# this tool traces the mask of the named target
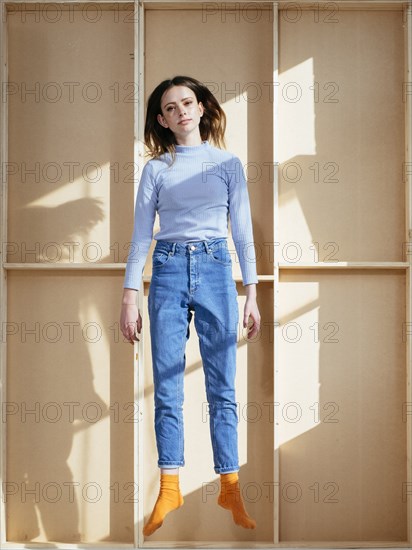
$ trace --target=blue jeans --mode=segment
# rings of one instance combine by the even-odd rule
[[[214,461],[214,469],[217,474],[239,471],[237,426],[238,420],[235,392],[237,334],[239,317],[236,284],[232,276],[232,261],[225,238],[216,238],[211,240],[195,241],[185,244],[161,240],[157,241],[152,258],[152,278],[150,283],[148,299],[154,386],[155,428],[159,468],[170,468],[184,466],[183,384],[186,359],[185,350],[189,333],[189,324],[194,313],[194,322],[198,337],[204,372],[209,412],[210,432]],[[194,414],[202,414],[202,403]]]

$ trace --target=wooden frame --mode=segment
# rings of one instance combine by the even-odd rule
[[[1,140],[0,153],[2,182],[0,193],[1,198],[0,205],[1,210],[0,231],[1,243],[7,241],[7,205],[8,201],[7,188],[7,181],[5,181],[4,172],[3,168],[8,157],[7,136],[8,122],[7,113],[7,104],[2,101],[0,112],[0,132]],[[6,512],[3,494],[3,482],[6,478],[6,431],[5,426],[2,421],[0,429],[0,537],[0,545],[4,544],[6,540],[6,534],[5,530],[6,520]],[[0,59],[1,83],[5,82],[8,78],[7,63],[7,39],[5,23],[6,6],[2,3],[0,4],[2,26],[0,36]],[[1,253],[2,270],[0,284],[0,300],[2,327],[7,319],[7,273],[4,268],[3,247]],[[1,380],[0,389],[1,393],[0,398],[1,404],[7,400],[6,393],[6,363],[7,351],[6,344],[2,338],[0,354],[1,358],[0,372]]]
[[[404,7],[405,39],[405,75],[404,82],[410,84],[412,80],[412,4],[410,3]],[[405,167],[412,167],[412,103],[410,95],[405,95]],[[405,170],[405,208],[406,206],[405,219],[408,225],[405,228],[405,243],[410,243],[412,238],[412,177],[411,170]],[[406,276],[406,321],[408,327],[412,321],[412,259],[410,253],[407,257]],[[406,352],[407,382],[405,400],[407,404],[412,402],[412,345],[409,338],[406,343]],[[412,428],[409,416],[407,419],[407,480],[408,486],[411,486],[412,480],[412,438],[411,432]],[[411,544],[412,536],[412,506],[409,498],[407,502],[408,536],[408,540]]]
[[[143,165],[144,82],[144,49],[145,9],[201,9],[203,5],[191,0],[155,0],[145,1],[141,0],[134,3],[138,21],[134,28],[135,43],[134,62],[135,80],[139,86],[139,101],[135,106],[135,137],[134,150],[135,162],[141,169]],[[275,329],[274,334],[275,380],[279,332],[277,304],[279,289],[279,274],[282,269],[383,269],[404,270],[407,276],[406,301],[406,323],[412,326],[412,254],[407,254],[404,262],[352,262],[297,264],[293,266],[282,263],[275,246],[274,275],[259,275],[259,283],[266,285],[272,285],[275,293],[274,308]],[[339,9],[382,10],[403,10],[405,25],[405,83],[412,83],[412,15],[411,2],[400,1],[390,2],[382,0],[346,1],[338,0]],[[126,265],[120,263],[108,264],[21,264],[5,262],[2,248],[2,274],[0,286],[1,319],[3,324],[7,322],[7,271],[12,270],[51,270],[110,270],[123,271]],[[405,245],[411,244],[412,234],[412,171],[406,167],[412,167],[412,99],[410,94],[405,94],[405,199],[406,210]],[[8,125],[7,102],[1,103],[0,120],[2,181],[1,188],[1,243],[7,243],[7,181],[4,168],[8,158],[8,148],[7,143]],[[7,541],[6,524],[6,507],[3,496],[3,484],[6,479],[6,436],[5,423],[0,422],[1,454],[0,459],[0,544],[2,548],[42,547],[43,543],[27,543],[23,546]],[[279,488],[278,482],[274,509],[274,543],[189,542],[191,547],[252,547],[261,548],[288,547],[287,543],[279,542]],[[142,531],[144,516],[144,504],[140,498],[134,509],[134,545],[116,543],[116,547],[148,547],[187,547],[186,543],[164,543],[144,541]],[[6,12],[9,5],[36,4],[35,0],[1,2],[1,33],[0,42],[1,84],[8,81]],[[144,415],[143,404],[144,370],[138,366],[144,363],[143,345],[139,343],[135,345],[134,364],[134,393],[141,419]],[[276,2],[252,0],[246,4],[255,3],[273,9],[274,62],[273,73],[274,82],[278,80],[278,12],[287,2]],[[144,442],[142,433],[137,422],[133,428],[137,450],[134,457],[134,470],[137,474],[138,487],[143,475]],[[408,338],[406,346],[407,383],[405,401],[412,404],[412,346]],[[391,544],[329,541],[316,543],[317,547],[369,547],[391,547]],[[7,343],[1,339],[1,402],[6,402]],[[406,421],[407,425],[407,484],[412,485],[412,424],[408,414]],[[275,170],[274,185],[274,242],[279,241],[278,212],[278,175]],[[276,96],[273,111],[274,145],[273,155],[275,162],[279,162],[278,147],[278,105]],[[407,502],[408,534],[408,543],[397,543],[396,547],[412,547],[412,506],[409,498]],[[58,548],[111,547],[113,543],[91,544],[59,544]],[[279,482],[279,449],[275,433],[274,466],[274,481]],[[102,0],[97,2],[109,10],[120,4],[126,6],[131,2],[108,2]],[[313,2],[309,0],[300,0],[301,9],[313,9]],[[139,292],[138,308],[143,309],[143,292]],[[301,547],[313,547],[314,543],[295,544]],[[143,283],[147,284],[150,278],[144,277]],[[137,181],[135,181],[134,196],[137,192]],[[62,6],[66,5],[64,1],[57,0]],[[42,4],[57,2],[46,0]],[[227,5],[239,3],[226,1]],[[275,383],[275,402],[277,388]],[[82,2],[75,4],[81,6]]]

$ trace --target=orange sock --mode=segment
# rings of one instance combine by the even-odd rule
[[[240,492],[238,476],[238,472],[232,472],[234,473],[220,474],[221,482],[221,491],[218,500],[218,504],[224,508],[232,511],[233,518],[235,523],[245,528],[255,529],[256,525],[255,520],[251,518],[245,510]]]
[[[143,535],[150,535],[161,526],[166,515],[171,511],[181,506],[185,502],[179,488],[179,474],[160,474],[160,489],[158,497],[150,517],[143,529]]]

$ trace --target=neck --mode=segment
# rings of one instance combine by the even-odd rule
[[[176,140],[176,144],[183,146],[197,146],[202,144],[202,139],[200,133],[199,128],[196,128],[197,131],[188,133],[187,135],[175,135]]]

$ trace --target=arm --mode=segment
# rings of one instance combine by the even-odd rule
[[[122,305],[133,305],[137,303],[138,294],[138,290],[133,289],[129,288],[124,288],[123,290]]]
[[[229,179],[228,178],[229,194],[229,209],[232,233],[233,238],[241,266],[243,285],[245,286],[247,298],[245,304],[243,318],[243,326],[245,329],[248,325],[249,317],[252,317],[252,324],[249,328],[247,335],[248,339],[254,337],[260,329],[260,315],[257,304],[256,297],[256,285],[258,284],[252,222],[248,190],[247,184],[242,165],[238,157],[234,155],[231,165],[228,169]]]
[[[138,339],[135,333],[136,329],[139,334],[141,332],[142,320],[140,313],[137,308],[137,303],[138,293],[147,256],[153,236],[153,229],[157,206],[157,193],[154,180],[152,173],[152,165],[147,162],[143,169],[136,198],[134,221],[134,227],[132,237],[132,245],[129,253],[123,285],[123,292],[120,322],[120,327],[123,334],[129,341],[132,345]]]

